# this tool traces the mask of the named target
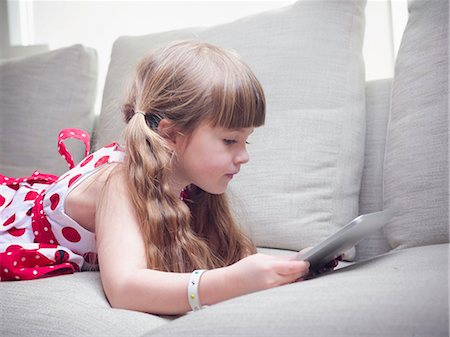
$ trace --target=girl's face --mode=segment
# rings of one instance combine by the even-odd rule
[[[214,127],[203,121],[188,137],[180,135],[175,145],[175,150],[177,154],[177,159],[174,172],[178,181],[183,182],[184,186],[189,184],[193,184],[212,194],[221,194],[225,192],[228,184],[235,174],[239,172],[241,165],[249,162],[249,156],[246,149],[247,139],[253,131],[253,128],[228,129],[220,127]]]

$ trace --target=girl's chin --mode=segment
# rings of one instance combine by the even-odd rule
[[[220,195],[225,193],[227,189],[228,184],[224,185],[226,186],[204,187],[204,188],[199,186],[200,188],[209,193],[215,195]]]

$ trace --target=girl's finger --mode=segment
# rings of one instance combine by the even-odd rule
[[[276,271],[281,275],[295,275],[302,274],[308,271],[309,269],[309,262],[305,261],[284,261],[280,260],[277,264]]]

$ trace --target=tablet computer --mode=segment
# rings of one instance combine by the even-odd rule
[[[392,209],[389,209],[378,212],[361,215],[359,216],[317,245],[305,252],[300,252],[295,255],[294,259],[306,261],[310,261],[310,270],[316,270],[342,255],[364,238],[370,234],[381,228],[393,217],[394,213]]]

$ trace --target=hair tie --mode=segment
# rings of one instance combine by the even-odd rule
[[[139,114],[143,115],[147,123],[151,129],[156,131],[158,128],[160,120],[161,122],[162,116],[152,113],[147,114],[144,112],[137,110],[134,115]]]
[[[144,112],[140,111],[135,111],[135,114],[140,114],[144,116],[145,118],[146,116],[146,114]]]

